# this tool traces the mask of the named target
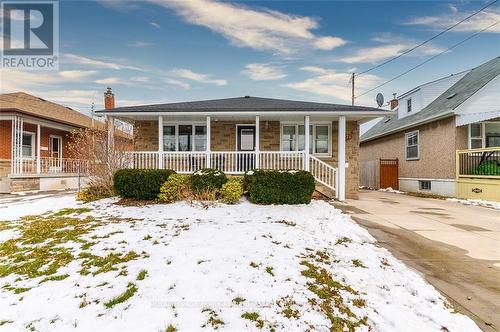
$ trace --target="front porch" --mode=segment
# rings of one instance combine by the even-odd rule
[[[358,138],[358,125],[356,121],[347,121],[346,116],[299,116],[295,115],[279,116],[260,115],[202,116],[138,116],[134,116],[134,152],[127,152],[127,163],[129,168],[160,169],[172,169],[179,173],[192,173],[201,168],[217,168],[228,174],[241,175],[253,169],[302,170],[310,171],[318,183],[328,188],[336,199],[344,200],[346,196],[353,197],[357,194],[358,181],[357,166]],[[113,124],[113,118],[108,116],[108,123]],[[113,137],[113,129],[110,125],[110,137]],[[349,185],[346,192],[346,181]]]

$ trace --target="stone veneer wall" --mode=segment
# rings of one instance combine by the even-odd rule
[[[359,126],[357,122],[348,121],[346,131],[346,162],[350,165],[346,170],[346,198],[358,198],[359,182]],[[236,148],[236,125],[239,121],[211,121],[211,151],[234,151]],[[158,121],[139,121],[136,126],[136,138],[134,142],[134,147],[135,151],[158,151]],[[280,121],[270,121],[260,120],[260,147],[261,151],[279,151],[280,147]],[[337,168],[338,137],[337,132],[338,124],[336,121],[332,123],[332,157],[320,159]],[[245,121],[245,123],[251,124],[252,122]]]

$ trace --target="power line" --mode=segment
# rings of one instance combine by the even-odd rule
[[[371,92],[397,79],[422,66],[427,63],[445,53],[455,48],[476,36],[485,31],[500,23],[500,20],[471,35],[443,51],[422,62],[415,66],[398,75],[383,83],[355,97],[358,98]]]
[[[479,10],[459,21],[453,25],[444,30],[430,38],[411,48],[394,57],[366,70],[355,75],[359,76],[371,71],[379,68],[405,55],[422,46],[435,39],[454,28],[462,23],[467,20],[478,14],[494,4],[500,0],[494,0]]]

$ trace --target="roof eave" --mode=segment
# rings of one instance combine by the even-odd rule
[[[452,116],[456,115],[454,111],[450,110],[437,116],[429,118],[426,119],[418,122],[413,123],[385,132],[379,134],[368,138],[366,139],[361,138],[359,143],[364,143],[370,141],[390,135],[410,128],[422,125],[439,120]]]
[[[227,110],[221,111],[124,111],[102,110],[95,113],[112,116],[135,116],[139,115],[146,116],[152,116],[156,115],[158,116],[167,114],[170,115],[204,115],[208,116],[225,115],[247,115],[251,114],[256,115],[347,115],[352,115],[376,118],[393,114],[393,112],[385,110],[375,111],[344,111],[312,110],[298,111],[300,110],[292,111],[264,111],[260,110],[236,111]]]

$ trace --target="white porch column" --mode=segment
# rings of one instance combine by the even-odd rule
[[[159,169],[163,169],[164,168],[163,151],[164,153],[163,138],[163,117],[159,115],[158,120],[158,165]]]
[[[206,167],[209,168],[211,167],[211,161],[210,163],[211,155],[211,121],[210,116],[207,116],[206,119]]]
[[[309,164],[310,160],[309,159],[310,143],[309,139],[310,133],[310,117],[311,116],[307,115],[304,118],[304,133],[305,139],[304,150],[304,167],[307,172],[310,169]]]
[[[39,123],[37,126],[37,134],[36,153],[36,170],[37,174],[40,174],[41,172],[41,126]]]
[[[256,115],[255,120],[255,136],[256,134],[255,141],[255,167],[257,170],[260,166],[260,119],[259,115]]]
[[[346,158],[345,153],[346,153],[345,149],[346,143],[346,116],[339,116],[338,125],[338,174],[337,193],[337,197],[339,201],[345,201],[345,174]]]

